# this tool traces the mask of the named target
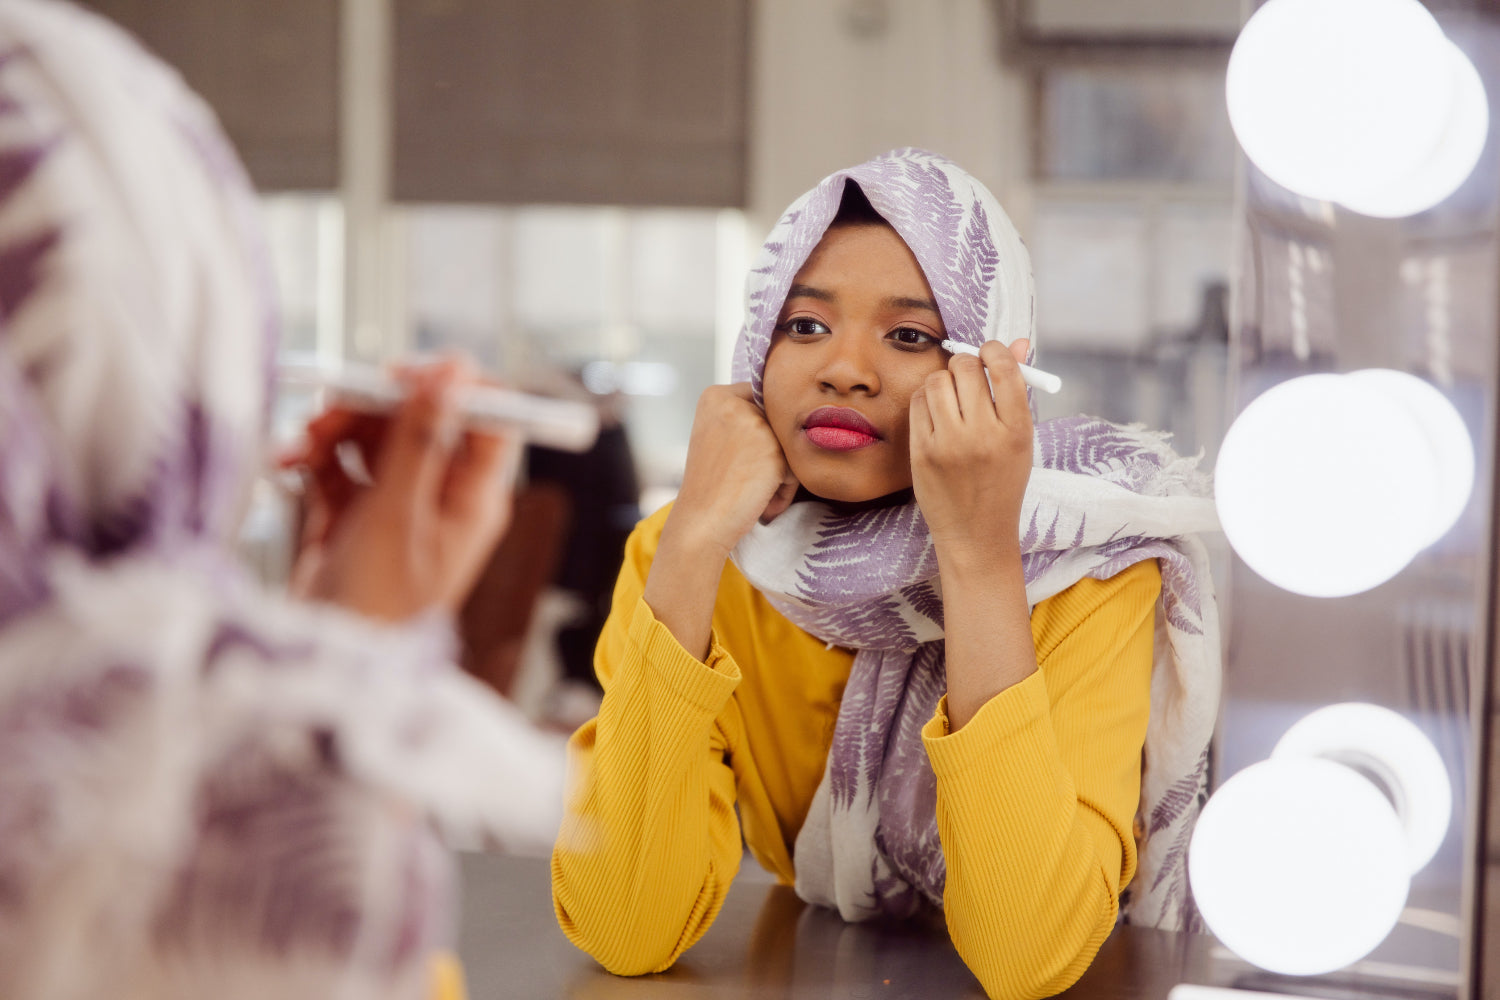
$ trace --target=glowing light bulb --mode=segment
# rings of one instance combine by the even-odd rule
[[[1403,832],[1408,873],[1419,871],[1434,857],[1447,833],[1452,807],[1452,795],[1446,767],[1433,743],[1414,723],[1390,709],[1367,703],[1345,703],[1324,707],[1302,718],[1285,733],[1271,754],[1273,760],[1300,758],[1327,758],[1374,775],[1389,793]]]
[[[1215,497],[1221,524],[1230,544],[1251,569],[1282,589],[1314,597],[1344,596],[1372,588],[1398,573],[1430,538],[1437,498],[1437,461],[1429,441],[1407,408],[1393,403],[1391,394],[1365,381],[1337,375],[1309,375],[1276,385],[1248,404],[1226,434],[1215,469]]]
[[[1341,201],[1373,197],[1414,174],[1428,161],[1449,123],[1449,110],[1456,82],[1451,48],[1431,14],[1417,0],[1269,0],[1249,18],[1234,46],[1226,76],[1226,101],[1231,124],[1248,157],[1272,180],[1307,197]]]
[[[1449,197],[1468,177],[1479,160],[1488,135],[1489,115],[1484,85],[1476,68],[1465,53],[1450,42],[1447,46],[1455,82],[1455,88],[1444,127],[1429,155],[1410,172],[1381,187],[1364,193],[1346,192],[1339,199],[1346,207],[1369,216],[1388,218],[1407,216],[1431,208]]]
[[[1445,395],[1430,383],[1408,373],[1387,369],[1367,369],[1349,373],[1345,378],[1362,382],[1388,394],[1401,405],[1405,406],[1426,440],[1436,461],[1436,498],[1422,543],[1424,547],[1438,540],[1452,528],[1466,508],[1473,489],[1475,473],[1474,447],[1466,425],[1461,415]]]
[[[1285,733],[1268,760],[1248,767],[1225,782],[1207,802],[1196,824],[1189,850],[1188,873],[1196,902],[1208,926],[1226,947],[1261,968],[1289,975],[1313,975],[1338,969],[1365,956],[1387,936],[1402,913],[1413,873],[1428,863],[1445,836],[1452,804],[1448,776],[1437,750],[1419,728],[1397,713],[1372,704],[1350,703],[1323,707],[1300,720]]]
[[[1261,968],[1288,975],[1312,975],[1336,970],[1367,955],[1394,928],[1406,901],[1410,878],[1403,867],[1390,865],[1390,858],[1403,856],[1407,844],[1395,811],[1380,790],[1353,770],[1328,760],[1290,757],[1257,762],[1228,779],[1203,807],[1189,850],[1188,867],[1194,898],[1209,928],[1228,949]]]

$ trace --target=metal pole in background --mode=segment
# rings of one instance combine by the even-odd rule
[[[392,0],[342,0],[340,35],[340,184],[343,208],[344,320],[342,354],[355,359],[374,362],[398,350],[388,304],[386,279],[390,263],[392,240],[386,212],[389,201],[393,111],[392,78]]]

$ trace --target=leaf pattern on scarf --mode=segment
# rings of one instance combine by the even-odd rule
[[[13,63],[29,56],[31,52],[24,46],[17,46],[0,53],[0,73]],[[23,111],[23,105],[18,98],[10,94],[2,94],[0,98],[0,117],[8,117]]]
[[[877,706],[880,698],[881,671],[878,654],[863,650],[858,653],[843,695],[828,758],[830,797],[834,808],[851,809],[861,791],[861,780],[871,789],[880,764],[880,755],[871,756],[875,748],[869,745],[866,735],[874,729],[873,720],[878,718]]]
[[[933,156],[915,151],[903,151],[902,155],[878,158],[869,165],[868,172],[856,169],[855,176],[870,179],[863,184],[873,205],[892,223],[919,261],[937,263],[935,268],[924,262],[923,271],[946,314],[950,301],[956,306],[960,297],[955,280],[954,265],[958,258],[965,206],[958,201],[946,173]]]
[[[63,684],[47,684],[13,698],[0,714],[0,831],[0,927],[24,919],[60,855],[69,851],[71,844],[59,843],[58,830],[87,823],[97,804],[91,799],[126,761],[114,743],[127,731],[151,694],[152,680],[147,671],[133,664],[113,662]]]
[[[274,759],[265,749],[250,746],[228,756],[213,772],[200,791],[197,848],[176,879],[154,933],[169,960],[177,949],[197,963],[240,959],[237,953],[257,952],[279,960],[311,952],[328,962],[370,962],[380,969],[401,970],[422,959],[436,943],[433,930],[442,924],[448,896],[437,846],[415,816],[403,827],[380,832],[369,798],[342,774],[333,733],[313,733],[307,761],[290,764]],[[395,871],[396,898],[377,902],[370,871],[375,868]],[[392,904],[402,911],[380,915],[392,931],[384,941],[369,934],[375,912]],[[359,945],[379,948],[375,954],[354,955]]]
[[[205,652],[203,669],[206,674],[212,674],[226,657],[241,653],[251,655],[267,669],[277,669],[295,665],[296,661],[308,659],[318,652],[313,643],[305,639],[289,643],[281,644],[235,620],[224,620],[217,623]]]
[[[0,249],[0,320],[9,319],[28,299],[39,283],[41,261],[57,244],[61,236],[59,227],[52,225]],[[55,136],[48,140],[28,143],[0,150],[0,208],[9,203],[60,143],[62,138]],[[0,56],[0,72],[4,71],[25,50],[13,49]],[[13,101],[10,108],[0,108],[0,112],[18,109]]]
[[[1163,579],[1163,591],[1169,598],[1169,620],[1173,626],[1191,635],[1202,635],[1202,593],[1201,584],[1190,563],[1174,550],[1169,553],[1158,557]]]
[[[1133,429],[1088,416],[1078,416],[1048,420],[1037,427],[1035,445],[1038,464],[1047,468],[1095,476],[1128,488],[1162,464],[1160,458],[1149,449],[1142,447],[1142,437]]]
[[[925,897],[919,890],[916,882],[892,865],[889,859],[887,838],[883,828],[877,830],[875,837],[875,850],[871,855],[872,883],[874,890],[874,900],[878,902],[881,915],[890,919],[901,920],[909,918],[921,910]]]
[[[753,269],[746,300],[747,314],[732,358],[732,381],[750,381],[757,405],[762,401],[762,377],[776,322],[793,279],[821,238],[842,197],[843,183],[831,177],[811,193],[806,204],[788,211],[778,222],[764,245]]]
[[[1186,859],[1194,827],[1192,822],[1182,822],[1178,828],[1171,845],[1162,859],[1150,889],[1154,891],[1168,880],[1172,880],[1167,897],[1169,904],[1174,902],[1180,905],[1187,880]],[[1196,818],[1196,808],[1191,818],[1184,814],[1183,819]]]
[[[894,729],[885,740],[884,761],[876,787],[880,818],[877,836],[881,855],[888,859],[892,870],[917,889],[929,904],[941,908],[947,870],[936,823],[936,778],[921,739],[921,730],[933,715],[947,688],[943,641],[924,643],[909,660],[903,694],[888,717],[897,721]]]
[[[97,514],[87,537],[73,540],[76,545],[95,556],[112,556],[156,537],[164,531],[186,527],[192,534],[218,536],[229,530],[228,520],[235,516],[234,492],[238,487],[239,443],[228,437],[225,428],[214,425],[197,402],[181,403],[182,418],[173,423],[175,440],[163,443],[151,459],[151,474],[144,477],[140,490],[123,496]]]
[[[23,145],[8,149],[0,150],[0,205],[8,203],[62,140],[54,138],[50,141]]]
[[[1148,836],[1176,828],[1170,845],[1157,866],[1157,873],[1151,883],[1151,892],[1160,894],[1159,906],[1163,919],[1189,933],[1203,933],[1206,928],[1194,901],[1186,863],[1196,820],[1208,796],[1208,751],[1205,747],[1193,772],[1171,785],[1152,814]]]
[[[1052,518],[1043,531],[1040,527],[1039,520],[1041,513],[1040,509],[1034,509],[1026,530],[1021,534],[1020,545],[1023,552],[1050,551],[1056,550],[1057,531],[1062,515],[1061,511],[1054,511]]]
[[[801,584],[799,594],[806,600],[833,603],[891,592],[914,575],[935,570],[935,557],[932,553],[925,521],[915,504],[905,504],[827,519],[798,573]]]
[[[1208,757],[1206,753],[1201,756],[1197,769],[1175,781],[1161,797],[1152,811],[1149,821],[1147,835],[1154,835],[1174,823],[1200,802],[1207,783]]]
[[[932,581],[921,582],[901,589],[902,596],[912,609],[941,627],[943,623],[943,604]]]
[[[0,248],[0,321],[9,320],[30,298],[41,282],[43,261],[57,245],[61,237],[60,231],[53,228]],[[0,324],[0,334],[5,329]]]

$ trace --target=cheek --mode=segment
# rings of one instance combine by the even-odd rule
[[[924,367],[920,369],[915,369],[902,373],[900,380],[892,380],[889,391],[893,410],[898,411],[902,436],[906,436],[910,420],[912,398],[923,386],[927,377],[937,367]]]
[[[923,386],[928,375],[944,366],[940,361],[901,373],[900,379],[887,383],[890,395],[891,417],[893,432],[891,441],[899,446],[899,460],[909,465],[910,451],[911,398]]]
[[[777,350],[778,344],[774,343],[768,354],[762,382],[762,394],[766,419],[785,448],[785,428],[794,420],[796,412],[796,389],[801,374],[792,363],[792,356],[786,352]]]

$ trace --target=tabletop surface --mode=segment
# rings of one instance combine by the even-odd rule
[[[790,888],[742,877],[733,886],[718,918],[701,940],[664,974],[628,978],[609,975],[563,936],[553,915],[547,860],[466,853],[460,857],[463,901],[459,948],[471,999],[687,1000],[782,998],[869,1000],[983,999],[984,993],[954,949],[941,924],[846,924],[833,912],[804,904]],[[1082,979],[1062,996],[1068,1000],[1163,1000],[1174,985],[1184,982],[1274,990],[1279,986],[1225,954],[1206,936],[1121,926],[1111,935]],[[1371,993],[1369,981],[1311,983],[1299,980],[1281,990],[1335,997]],[[1412,987],[1397,994],[1417,998],[1452,997],[1453,991]]]

